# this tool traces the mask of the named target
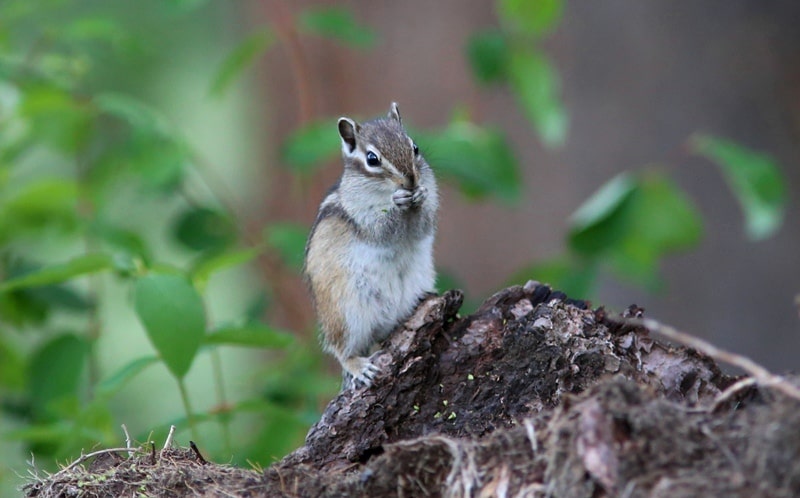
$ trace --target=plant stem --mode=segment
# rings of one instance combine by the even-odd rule
[[[89,313],[86,334],[86,338],[89,349],[87,357],[88,369],[88,380],[87,393],[89,401],[94,398],[94,389],[100,378],[100,370],[97,352],[97,344],[102,332],[102,321],[100,315],[100,300],[104,295],[102,277],[96,273],[88,277],[88,297],[92,303]],[[78,217],[90,221],[96,217],[96,210],[91,198],[87,193],[89,187],[87,177],[89,166],[84,148],[75,155],[75,174],[79,189],[77,212]],[[82,232],[85,254],[89,255],[97,251],[97,244],[89,228],[87,226]]]
[[[102,322],[100,316],[100,300],[103,295],[103,283],[100,275],[91,275],[89,278],[89,298],[94,302],[91,310],[87,327],[87,341],[89,346],[88,361],[88,391],[89,399],[94,399],[94,389],[100,379],[100,370],[97,351],[98,342],[101,335],[102,327]],[[91,249],[91,245],[87,243],[87,254],[90,254]]]
[[[192,439],[196,441],[198,440],[195,420],[192,408],[191,407],[187,391],[185,385],[183,378],[178,379],[178,385],[181,397],[185,412],[186,412],[187,420],[189,426]]]
[[[271,5],[271,12],[276,33],[286,49],[297,93],[299,113],[299,122],[303,124],[309,122],[313,115],[313,93],[310,85],[311,77],[305,54],[296,32],[293,13],[285,0],[272,0]]]
[[[220,351],[215,347],[211,352],[212,369],[217,399],[217,403],[222,409],[219,416],[219,421],[221,426],[223,437],[223,441],[225,452],[230,455],[233,453],[232,446],[230,426],[230,418],[228,410]]]

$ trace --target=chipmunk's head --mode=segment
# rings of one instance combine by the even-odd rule
[[[346,116],[339,119],[338,128],[342,143],[343,156],[345,167],[345,176],[354,174],[361,175],[382,185],[387,189],[405,188],[412,191],[419,185],[420,171],[425,164],[418,147],[407,134],[402,124],[397,103],[393,103],[386,118],[379,118],[360,124]]]

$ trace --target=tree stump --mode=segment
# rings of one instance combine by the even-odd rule
[[[458,317],[462,296],[458,290],[424,300],[412,317],[388,338],[372,359],[383,370],[371,387],[346,389],[330,402],[320,421],[310,429],[304,445],[260,474],[215,464],[203,465],[187,451],[183,460],[172,454],[171,465],[184,465],[179,479],[161,480],[148,491],[180,496],[204,493],[209,496],[409,496],[654,497],[693,496],[800,497],[800,402],[794,398],[723,373],[712,359],[692,349],[672,346],[654,339],[647,330],[534,282],[502,290],[488,299],[473,315]],[[66,496],[63,486],[44,479],[26,487],[27,496]],[[117,476],[131,475],[131,466],[142,472],[148,455],[140,455],[112,463]],[[72,473],[84,491],[91,472],[77,466]],[[637,317],[643,312],[632,305],[623,315]],[[140,475],[131,477],[131,489],[147,480]],[[125,494],[127,488],[116,486],[115,495]],[[107,496],[99,489],[85,496]]]

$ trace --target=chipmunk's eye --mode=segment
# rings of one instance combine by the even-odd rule
[[[419,148],[416,143],[413,143],[413,152],[415,156],[418,156],[419,154]]]
[[[374,167],[379,166],[381,162],[380,158],[372,151],[367,151],[366,156],[367,164]]]

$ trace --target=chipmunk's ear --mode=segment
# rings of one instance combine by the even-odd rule
[[[388,117],[397,121],[401,124],[402,124],[401,118],[398,105],[396,102],[392,102],[389,113],[388,112]]]
[[[353,153],[356,148],[356,135],[360,130],[360,125],[352,119],[345,117],[341,117],[338,121],[338,129],[342,142],[342,146],[344,151],[349,154]]]

